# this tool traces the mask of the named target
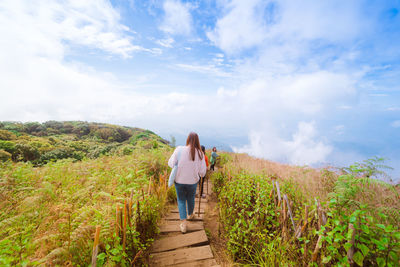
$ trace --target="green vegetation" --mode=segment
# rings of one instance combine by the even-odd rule
[[[98,266],[131,266],[133,260],[138,266],[145,263],[146,249],[151,243],[157,231],[157,224],[168,198],[173,198],[173,190],[167,190],[166,181],[168,177],[167,160],[172,151],[161,138],[149,131],[124,127],[76,122],[31,124],[2,123],[0,132],[3,151],[0,157],[7,159],[0,163],[0,266],[63,265],[88,266],[91,262],[94,233],[97,225],[101,227],[98,260]],[[80,152],[82,157],[73,156]]]
[[[81,160],[84,158],[97,158],[103,155],[130,155],[136,148],[140,147],[149,149],[168,146],[168,142],[150,131],[137,128],[125,127],[107,124],[97,123],[91,123],[76,121],[61,122],[53,121],[49,121],[42,124],[33,122],[26,123],[8,122],[0,122],[0,161],[6,161],[11,159],[15,162],[21,161],[30,162],[36,166],[61,159],[71,158],[75,160]]]
[[[332,266],[398,266],[400,251],[400,212],[399,189],[392,185],[375,179],[376,175],[383,175],[382,159],[376,158],[355,164],[346,169],[342,176],[326,169],[319,170],[290,166],[286,166],[251,158],[245,155],[233,154],[224,168],[213,174],[214,189],[218,196],[220,211],[220,219],[223,225],[224,234],[227,239],[227,247],[234,260],[241,263],[263,266],[297,266],[309,263],[313,266],[327,265]],[[278,200],[276,185],[273,181],[278,181],[280,186],[281,201]],[[289,215],[288,205],[293,216],[293,224]],[[289,204],[283,199],[286,194]]]

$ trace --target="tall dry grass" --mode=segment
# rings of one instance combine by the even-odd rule
[[[280,265],[297,266],[356,266],[383,266],[384,261],[390,266],[397,266],[400,253],[400,211],[399,188],[378,179],[370,178],[379,173],[383,165],[375,165],[375,161],[379,163],[379,159],[368,160],[336,171],[332,168],[315,168],[282,164],[252,157],[245,154],[220,154],[221,169],[212,176],[215,191],[218,196],[220,207],[220,219],[223,225],[224,234],[228,240],[228,248],[237,262],[260,266],[276,266]],[[276,179],[279,183],[272,183]]]
[[[324,202],[329,201],[329,194],[335,190],[335,184],[342,173],[330,167],[320,168],[314,168],[306,166],[298,166],[279,163],[253,157],[246,154],[232,153],[227,153],[230,159],[225,166],[226,171],[234,175],[243,172],[251,174],[262,175],[267,179],[275,177],[280,181],[284,183],[289,182],[297,187],[306,200],[312,201],[317,198]],[[362,189],[358,193],[355,200],[368,205],[372,210],[376,210],[400,219],[400,187],[391,185],[382,181],[370,179],[373,182],[358,185]],[[400,226],[400,223],[397,219],[397,226]]]
[[[256,158],[245,154],[230,153],[231,159],[227,165],[226,168],[231,170],[236,173],[243,171],[250,174],[264,175],[266,179],[270,179],[272,177],[276,177],[280,181],[289,181],[296,184],[304,195],[310,198],[318,197],[322,200],[327,200],[327,194],[332,191],[335,182],[338,175],[326,169],[319,169],[303,166],[298,166],[273,162],[268,160]]]
[[[118,207],[123,207],[126,198],[133,198],[134,208],[140,203],[142,220],[149,220],[149,224],[146,229],[135,229],[145,236],[154,234],[155,227],[166,200],[167,158],[170,154],[169,150],[144,150],[137,149],[131,155],[123,156],[107,156],[96,159],[77,162],[66,160],[50,163],[43,167],[34,168],[30,163],[3,163],[0,167],[0,266],[32,264],[83,266],[90,264],[94,233],[97,225],[101,225],[100,242],[102,246],[101,252],[106,252],[104,245],[115,239],[113,235],[115,227],[115,211]],[[140,246],[147,246],[145,240]]]

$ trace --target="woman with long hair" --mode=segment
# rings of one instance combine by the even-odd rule
[[[191,132],[188,137],[186,142],[186,146],[181,146],[177,147],[167,163],[172,169],[178,162],[178,167],[175,179],[175,186],[177,195],[178,207],[181,222],[180,227],[182,233],[185,233],[187,229],[187,219],[192,220],[194,217],[193,211],[194,211],[196,187],[200,177],[203,177],[206,173],[206,164],[204,159],[204,155],[201,149],[199,139],[197,133]]]

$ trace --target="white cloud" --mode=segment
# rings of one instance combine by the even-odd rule
[[[200,73],[207,74],[214,76],[225,77],[231,77],[231,74],[216,66],[212,64],[206,65],[193,64],[189,64],[177,63],[179,64],[175,64],[175,66],[181,69],[192,72],[196,72]]]
[[[355,93],[354,82],[348,75],[322,71],[298,75],[291,79],[289,77],[289,83],[285,85],[281,94],[283,103],[289,107],[292,107],[303,112],[312,114],[321,111],[327,103],[340,99]]]
[[[155,42],[161,46],[168,48],[172,48],[173,47],[172,44],[176,41],[173,38],[169,37],[169,38],[158,40]]]
[[[208,38],[212,41],[219,47],[228,53],[234,53],[243,49],[250,48],[254,46],[259,45],[264,41],[266,33],[266,26],[263,20],[263,14],[258,11],[263,6],[262,2],[255,0],[245,1],[237,0],[235,1],[230,1],[225,8],[229,10],[226,15],[217,21],[215,29],[207,33]]]
[[[345,105],[341,105],[337,107],[340,109],[347,110],[349,110],[353,108],[352,106]]]
[[[0,20],[1,24],[0,29],[2,36],[7,36],[9,45],[18,45],[29,53],[40,56],[51,57],[62,59],[68,45],[81,45],[101,50],[124,57],[130,57],[132,52],[137,51],[148,51],[145,48],[132,44],[132,37],[128,34],[129,28],[119,22],[121,18],[108,1],[65,1],[61,3],[53,1],[42,0],[33,2],[3,1],[1,5],[1,9]]]
[[[233,97],[237,96],[238,92],[237,90],[227,90],[223,87],[219,87],[221,88],[218,88],[217,92],[217,96],[220,98]]]
[[[400,107],[390,107],[385,110],[389,111],[400,111]]]
[[[182,108],[181,99],[186,99],[184,95],[172,95],[168,93],[161,95],[140,94],[134,91],[134,86],[129,86],[130,90],[126,90],[127,84],[121,84],[111,73],[98,72],[94,68],[78,62],[65,62],[65,57],[72,47],[84,45],[90,52],[97,49],[124,57],[130,57],[133,51],[140,50],[156,53],[162,50],[141,48],[131,43],[132,38],[124,33],[129,29],[119,23],[119,15],[107,1],[66,1],[62,3],[51,1],[20,2],[16,1],[2,1],[0,5],[0,34],[2,38],[0,45],[0,72],[2,77],[0,113],[0,120],[42,121],[51,119],[66,120],[126,121],[148,116],[162,116],[167,112],[179,112]]]
[[[345,41],[354,39],[362,32],[367,30],[368,22],[362,18],[360,11],[363,3],[360,1],[348,1],[338,4],[338,2],[333,0],[321,1],[316,1],[308,0],[300,2],[287,0],[279,2],[276,9],[278,18],[273,26],[272,30],[274,38],[282,34],[286,38],[304,40],[315,40],[320,39],[332,42]]]
[[[218,19],[216,23],[215,28],[207,33],[208,38],[217,46],[229,54],[235,54],[240,52],[245,49],[256,47],[271,47],[291,44],[299,46],[303,46],[305,41],[310,41],[314,40],[330,42],[345,42],[355,39],[360,33],[364,33],[369,29],[369,25],[367,21],[363,19],[360,13],[362,3],[359,1],[352,1],[344,2],[338,5],[336,1],[303,1],[299,2],[286,0],[278,1],[248,0],[250,1],[233,0],[223,2],[223,16]]]
[[[301,14],[295,14],[295,8],[288,2],[280,2],[280,9],[290,5],[289,11],[279,10],[283,17],[272,17],[265,21],[264,11],[270,2],[251,1],[229,1],[222,18],[217,21],[215,29],[208,33],[209,38],[225,52],[230,53],[226,58],[224,53],[207,52],[213,59],[182,63],[170,62],[171,69],[165,69],[168,84],[155,73],[143,81],[136,79],[131,84],[123,83],[110,73],[104,73],[78,62],[65,62],[65,57],[75,45],[89,47],[89,52],[100,50],[118,56],[129,57],[136,51],[144,51],[155,54],[163,52],[160,48],[147,49],[133,44],[132,31],[120,23],[119,15],[107,1],[87,2],[66,1],[64,5],[50,1],[40,1],[38,5],[11,1],[0,3],[0,33],[3,38],[0,44],[0,71],[2,78],[0,112],[0,120],[85,120],[119,123],[169,132],[176,126],[176,131],[200,130],[225,135],[249,135],[249,144],[235,149],[257,156],[298,164],[313,164],[326,161],[332,152],[332,147],[318,121],[329,119],[337,108],[347,109],[350,105],[348,99],[356,95],[356,87],[362,75],[346,68],[346,62],[354,59],[347,55],[338,57],[334,67],[324,68],[325,59],[310,52],[308,40],[323,39],[341,43],[358,33],[352,30],[346,31],[341,22],[330,32],[324,32],[321,26],[313,24],[320,20],[324,28],[328,25],[322,14],[334,19],[325,4],[317,3],[315,8],[306,1],[303,7],[299,6],[299,13],[305,13],[316,17],[310,18]],[[180,34],[189,36],[193,31],[193,24],[189,5],[178,1],[165,1],[164,6],[165,16],[160,27],[166,34],[167,38],[156,41],[162,47],[173,47],[176,41],[171,36]],[[174,78],[179,77],[186,78],[187,71],[192,73],[188,76],[206,78],[206,86],[200,86],[195,79],[188,86],[191,92],[183,93],[185,89]],[[253,56],[243,58],[234,54],[251,47],[258,47]],[[152,93],[154,80],[163,84],[163,91]],[[329,129],[341,133],[343,127],[332,125]],[[302,24],[308,29],[298,29],[292,23]],[[345,16],[346,23],[352,22],[350,16]],[[184,47],[186,55],[192,47]],[[301,19],[307,21],[297,21],[296,16]]]
[[[192,17],[190,13],[190,4],[184,4],[178,0],[165,0],[163,7],[165,14],[163,21],[160,27],[160,29],[167,33],[175,35],[189,35],[192,31]]]
[[[392,127],[396,128],[400,128],[400,120],[395,120],[397,121],[393,121],[391,124]]]
[[[239,148],[234,147],[234,152],[247,153],[257,157],[286,162],[293,164],[314,164],[324,162],[332,151],[333,148],[321,141],[315,140],[317,138],[314,123],[299,122],[297,130],[292,136],[290,140],[286,140],[280,136],[274,133],[274,129],[267,129],[261,132],[252,132],[249,137],[250,141],[250,144]]]

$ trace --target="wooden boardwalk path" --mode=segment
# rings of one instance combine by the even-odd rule
[[[202,267],[219,266],[214,257],[205,231],[203,222],[204,216],[207,216],[207,199],[201,199],[200,209],[200,213],[198,216],[199,199],[196,197],[195,210],[196,218],[192,221],[188,221],[187,228],[187,233],[183,234],[180,231],[180,223],[178,209],[174,207],[163,220],[160,226],[160,234],[151,247],[150,262],[149,261],[150,266],[176,266],[180,267],[187,266]],[[208,186],[208,191],[211,195],[211,184],[209,181]],[[204,190],[207,194],[207,182],[204,182]]]

